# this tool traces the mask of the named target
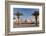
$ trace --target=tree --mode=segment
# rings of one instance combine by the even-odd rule
[[[37,18],[39,15],[39,11],[33,11],[35,12],[31,15],[35,16],[36,24],[37,26]]]
[[[20,16],[24,15],[18,11],[18,12],[14,14],[17,16],[18,20],[18,24],[19,24],[19,20]]]

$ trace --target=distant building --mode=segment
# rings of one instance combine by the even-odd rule
[[[32,22],[36,23],[35,16],[31,16],[26,19],[30,20]],[[37,22],[39,22],[39,15],[37,18]]]
[[[14,23],[20,23],[21,24],[21,23],[36,23],[35,16],[31,16],[26,19],[26,22],[25,22],[25,19],[21,19],[21,18],[19,20],[15,17],[16,19],[13,20]],[[37,21],[39,23],[39,17],[37,17]],[[19,21],[19,22],[18,22]]]

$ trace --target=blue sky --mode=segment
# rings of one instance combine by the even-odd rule
[[[39,11],[39,9],[29,8],[13,8],[13,14],[14,16],[17,16],[15,15],[14,14],[15,13],[18,11],[21,13],[23,13],[23,16],[20,16],[20,18],[25,18],[26,19],[28,17],[32,16],[32,13],[34,13],[34,11]]]

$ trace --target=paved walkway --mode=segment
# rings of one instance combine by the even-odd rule
[[[14,28],[18,28],[25,27],[36,27],[36,24],[22,24],[18,25],[14,24]]]

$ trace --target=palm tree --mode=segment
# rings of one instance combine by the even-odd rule
[[[18,24],[19,24],[19,20],[20,16],[24,15],[18,11],[18,12],[14,14],[17,16],[18,20]]]
[[[31,15],[35,16],[36,24],[37,26],[37,16],[39,16],[39,11],[36,11]]]

